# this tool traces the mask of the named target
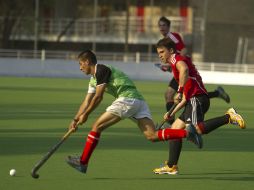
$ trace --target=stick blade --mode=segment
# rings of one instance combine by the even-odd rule
[[[39,178],[39,174],[36,174],[36,171],[33,169],[32,168],[31,175],[34,179],[38,179]]]

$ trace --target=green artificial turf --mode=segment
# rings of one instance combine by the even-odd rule
[[[73,134],[69,138],[39,171],[40,179],[33,179],[30,175],[31,169],[53,145],[57,143],[67,130],[68,126],[86,93],[88,81],[83,79],[26,78],[0,77],[0,189],[7,190],[17,189],[21,190],[34,189],[39,190],[50,189],[69,189],[73,190],[86,189],[106,190],[121,189],[153,190],[164,189],[212,190],[217,189],[244,190],[253,189],[254,185],[254,126],[253,117],[254,113],[253,94],[253,87],[231,86],[222,86],[230,95],[232,104],[227,104],[222,100],[217,98],[212,100],[210,109],[206,116],[207,119],[224,114],[229,107],[234,106],[245,118],[247,125],[247,129],[243,130],[231,125],[224,126],[204,137],[204,148],[200,151],[192,144],[184,140],[183,149],[179,163],[180,174],[176,176],[156,175],[152,173],[153,168],[158,167],[168,157],[167,142],[152,143],[146,140],[136,125],[128,120],[122,121],[103,132],[98,146],[91,158],[88,173],[84,175],[75,171],[65,163],[65,156],[81,153],[87,134],[92,123],[99,114],[103,112],[113,99],[110,95],[105,95],[103,103],[91,114],[86,124]],[[167,82],[150,82],[134,81],[148,102],[155,121],[160,122],[165,111],[163,95],[167,86]],[[13,177],[9,176],[9,170],[13,168],[17,169],[17,176]],[[216,85],[206,85],[209,91],[216,89]]]

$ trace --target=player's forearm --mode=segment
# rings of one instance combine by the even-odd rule
[[[186,83],[188,79],[188,69],[186,68],[182,68],[179,72],[179,87],[184,87],[184,86]]]
[[[186,102],[186,100],[184,96],[182,100],[178,105],[177,103],[177,105],[173,111],[172,111],[171,115],[174,115],[185,106]]]
[[[85,98],[79,108],[79,109],[74,118],[74,120],[77,120],[82,113],[84,113],[84,112],[88,107],[94,95],[95,94],[87,94]]]
[[[99,96],[95,95],[92,99],[90,103],[87,108],[86,108],[82,114],[84,114],[88,116],[100,103],[103,99],[103,96]]]

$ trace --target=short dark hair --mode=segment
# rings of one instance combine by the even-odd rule
[[[88,60],[89,60],[89,62],[95,65],[96,63],[97,65],[97,59],[95,54],[90,50],[86,50],[82,52],[78,55],[78,59],[83,61]]]
[[[166,24],[170,29],[171,21],[164,16],[160,17],[160,18],[158,22],[159,25],[159,22],[163,22],[166,23]]]
[[[169,38],[165,38],[161,39],[157,42],[156,47],[157,48],[165,47],[166,48],[169,50],[169,49],[173,49],[174,52],[176,52],[176,44]]]

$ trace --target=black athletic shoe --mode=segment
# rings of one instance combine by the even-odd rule
[[[66,161],[69,165],[77,170],[82,173],[86,173],[87,169],[87,165],[81,164],[80,161],[80,157],[76,156],[68,156],[66,160]]]
[[[195,128],[192,124],[188,124],[186,127],[186,129],[188,133],[186,139],[187,137],[187,140],[192,142],[196,145],[201,149],[203,146],[203,141],[201,135],[197,133],[196,129]]]
[[[230,97],[229,96],[221,86],[218,86],[216,90],[217,91],[219,92],[219,97],[228,103],[230,103]]]

